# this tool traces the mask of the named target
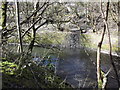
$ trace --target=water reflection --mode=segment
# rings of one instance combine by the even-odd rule
[[[96,67],[96,52],[88,50],[87,50],[84,48],[79,49],[75,48],[77,49],[73,48],[75,49],[68,49],[64,50],[63,54],[65,54],[61,56],[59,61],[58,62],[57,70],[57,74],[63,78],[63,79],[66,78],[66,81],[72,85],[74,86],[72,87],[84,88],[84,87],[86,88],[90,87],[95,88],[97,84]],[[109,60],[109,56],[104,54],[103,53],[101,58],[102,66],[101,64],[102,70],[104,70],[106,73],[110,68],[111,67],[112,67]],[[110,83],[108,83],[108,87],[117,87],[117,84],[115,79],[114,81],[114,85]],[[113,69],[112,72],[109,74],[113,75]]]

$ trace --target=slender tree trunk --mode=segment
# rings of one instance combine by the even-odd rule
[[[15,0],[16,10],[16,20],[18,33],[19,43],[19,48],[20,46],[19,52],[22,53],[23,52],[23,48],[21,35],[21,31],[20,22],[19,9],[19,4],[18,0]]]
[[[86,2],[86,18],[88,22],[88,14],[89,2]]]
[[[120,14],[120,0],[118,3],[118,25],[117,23],[118,27],[118,37],[119,35],[118,40],[118,55],[120,55],[120,16],[119,18]]]
[[[7,49],[6,51],[7,39],[7,32],[5,32],[7,27],[6,26],[7,11],[7,4],[6,0],[3,2],[2,3],[1,8],[2,6],[2,11],[1,22],[2,28],[1,41],[1,45],[2,49],[1,47],[2,51],[1,49],[2,52],[1,55],[3,59],[6,55],[6,53]]]
[[[32,32],[32,40],[30,44],[28,49],[28,53],[31,53],[33,49],[36,36],[36,30],[35,25],[33,25]],[[39,7],[39,2],[36,1],[34,4],[34,8],[36,11]],[[36,18],[37,12],[36,12],[33,17],[33,23],[34,23]]]
[[[109,45],[109,51],[110,61],[113,67],[116,77],[117,83],[118,81],[118,85],[120,88],[120,83],[118,73],[115,65],[113,60],[112,53],[112,47],[111,40],[110,33],[107,21],[104,19],[104,24],[105,22],[106,29],[108,33]],[[108,1],[107,7],[109,7],[109,3]],[[104,16],[103,18],[105,18]]]
[[[110,32],[107,21],[105,20],[104,20],[106,27],[106,29],[108,33],[109,45],[109,51],[110,61],[113,67],[116,77],[116,79],[118,83],[118,87],[120,87],[120,83],[118,73],[115,65],[113,60],[112,53],[112,46],[111,41]]]
[[[97,49],[97,82],[98,82],[98,88],[102,88],[102,77],[101,77],[101,60],[100,59],[101,59],[101,47],[102,47],[102,44],[104,39],[105,31],[106,31],[106,25],[104,24],[104,28],[102,33],[102,36],[100,42],[98,43],[98,49]],[[102,17],[104,17],[106,22],[108,20],[109,2],[107,3],[106,15],[104,15],[103,10],[102,10],[102,2],[101,2],[101,12],[102,12]],[[105,17],[105,16],[107,16]]]
[[[118,85],[120,88],[120,83],[118,73],[115,65],[113,60],[112,53],[112,49],[111,40],[110,33],[107,22],[105,22],[106,24],[107,29],[108,33],[109,43],[109,47],[110,53],[109,51],[110,61],[113,67],[116,77],[117,83],[118,81]]]

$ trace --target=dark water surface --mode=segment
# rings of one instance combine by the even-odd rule
[[[73,86],[73,87],[78,88],[91,88],[89,87],[95,88],[97,86],[96,63],[96,52],[91,50],[88,50],[84,48],[64,49],[61,50],[63,51],[60,51],[56,49],[47,49],[38,47],[34,47],[33,52],[33,56],[37,56],[41,58],[46,57],[44,56],[49,56],[51,60],[50,62],[54,64],[56,68],[54,72],[64,80]],[[105,54],[101,54],[101,67],[104,72],[107,72],[112,66],[109,59],[109,55]],[[108,76],[108,80],[107,87],[111,88],[115,88],[119,86],[118,85],[115,77],[114,70],[112,69]],[[120,65],[120,57],[117,57],[113,56],[114,61],[120,77],[120,69],[119,71]],[[47,63],[45,60],[45,64]]]
[[[94,51],[84,49],[86,48],[83,48],[79,49],[66,49],[62,52],[64,52],[62,56],[61,55],[58,61],[57,70],[57,74],[67,81],[69,83],[74,87],[82,88],[86,88],[90,87],[95,88],[97,84],[96,81],[97,83],[96,68],[96,52]],[[102,65],[101,66],[103,71],[106,72],[112,67],[109,59],[109,56],[105,54],[102,54],[101,57],[101,61]],[[111,69],[113,70],[109,73],[107,87],[111,88],[115,88],[118,87],[115,77],[113,69]],[[120,59],[120,58],[116,57],[113,57],[113,58],[116,63],[117,68],[120,73],[119,69],[120,65],[120,63],[119,65]]]

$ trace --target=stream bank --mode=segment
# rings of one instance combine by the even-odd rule
[[[64,80],[55,74],[54,70],[54,66],[53,68],[49,62],[46,66],[37,65],[32,59],[33,59],[32,56],[27,55],[27,56],[22,55],[22,58],[24,62],[21,67],[21,69],[17,69],[19,64],[18,65],[19,59],[21,55],[18,53],[17,53],[12,52],[8,54],[7,58],[3,58],[2,62],[0,62],[0,73],[2,73],[2,89],[8,89],[21,88],[19,89],[30,88],[34,89],[39,88],[37,89],[44,88],[71,88],[71,85],[67,84],[69,83],[64,82]]]
[[[60,77],[54,75],[54,73],[46,68],[45,68],[38,66],[34,65],[36,64],[32,64],[29,68],[28,66],[21,71],[20,74],[18,74],[15,72],[14,74],[10,75],[11,74],[2,73],[2,87],[3,89],[18,88],[22,89],[27,88],[40,88],[38,89],[43,88],[68,88],[72,87],[68,84],[64,82],[63,81]]]
[[[99,42],[101,38],[101,34],[99,33],[89,33],[91,32],[87,33],[81,34],[80,38],[82,39],[80,39],[82,43],[82,46],[84,46],[89,49],[95,51],[97,51],[98,42]],[[117,34],[113,35],[115,34],[111,35],[111,39],[112,49],[112,55],[115,56],[120,57],[120,54],[118,42],[118,35]],[[105,35],[102,46],[101,51],[101,53],[108,54],[109,54],[109,42],[108,37],[105,33]]]
[[[56,49],[63,48],[77,48],[84,47],[94,51],[98,50],[97,49],[97,45],[101,38],[101,34],[99,33],[88,32],[88,33],[77,34],[76,33],[77,37],[75,36],[74,38],[74,34],[70,33],[72,32],[68,32],[52,31],[42,31],[38,33],[36,38],[37,38],[34,46],[46,48],[58,48]],[[120,53],[119,53],[120,51],[119,50],[120,48],[118,44],[118,35],[117,37],[116,33],[112,35],[111,36],[112,50],[112,54],[113,56],[117,56],[120,57]],[[109,48],[108,37],[105,33],[105,38],[104,38],[101,50],[101,53],[108,54],[109,54]],[[30,45],[27,43],[30,43],[30,38],[26,37],[23,41],[24,41],[23,44],[23,45],[27,45],[25,46]],[[16,45],[19,43],[13,39],[12,38],[10,42],[9,40],[10,44],[11,45]],[[74,41],[74,39],[76,39],[78,40]],[[79,38],[80,38],[79,41],[78,38]],[[75,43],[76,45],[73,44]],[[72,45],[73,47],[70,46]]]

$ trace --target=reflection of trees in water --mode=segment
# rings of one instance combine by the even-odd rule
[[[84,79],[80,74],[75,74],[74,76],[74,80],[78,81],[78,88],[83,88],[90,87],[95,88],[97,84],[95,80],[94,82],[90,77],[89,79],[90,72],[89,70],[89,72]]]
[[[57,68],[57,70],[60,72],[58,72],[60,76],[64,78],[66,76],[68,76],[67,81],[69,82],[75,87],[81,88],[88,87],[88,88],[91,87],[91,88],[96,86],[96,80],[95,76],[96,78],[96,74],[95,71],[96,73],[95,67],[92,63],[87,55],[84,51],[82,47],[82,49],[74,48],[69,48],[71,49],[66,49],[65,52],[66,54],[63,58],[62,56],[61,62],[60,60]],[[93,73],[90,73],[91,72]]]
[[[66,41],[65,46],[69,48],[76,48],[80,46],[80,40],[79,42],[80,37],[80,33],[76,31],[73,32],[69,33],[68,33],[66,37]]]

